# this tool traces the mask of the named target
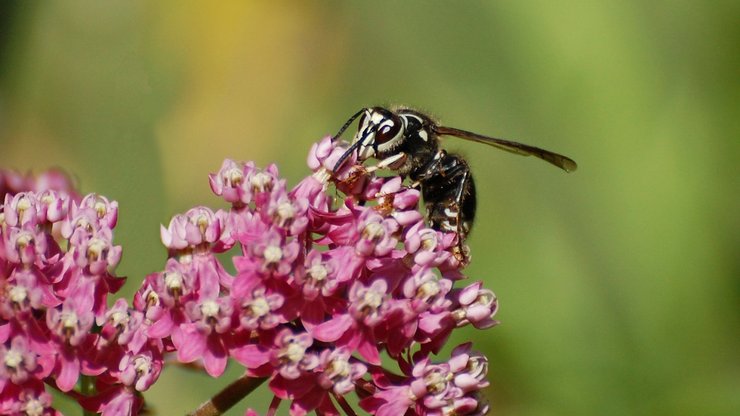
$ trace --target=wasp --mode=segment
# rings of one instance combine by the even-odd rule
[[[491,137],[455,128],[442,126],[427,115],[416,110],[404,107],[393,109],[381,107],[369,107],[360,110],[347,120],[332,140],[339,138],[359,116],[358,130],[350,146],[335,165],[334,171],[338,170],[351,154],[356,151],[360,162],[373,158],[379,160],[374,169],[389,169],[412,181],[412,186],[419,188],[425,204],[427,221],[433,229],[445,232],[454,232],[459,236],[455,254],[462,261],[468,260],[468,250],[464,242],[471,231],[476,211],[476,191],[470,167],[464,158],[440,148],[440,136],[450,136],[485,144],[519,155],[534,156],[569,172],[576,171],[577,163],[565,156],[536,147],[508,140]]]

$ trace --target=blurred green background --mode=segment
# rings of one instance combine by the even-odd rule
[[[457,342],[471,338],[489,355],[492,387],[486,391],[496,415],[740,415],[740,244],[738,163],[740,130],[740,3],[736,1],[518,1],[476,2],[407,1],[283,2],[4,1],[0,6],[0,166],[38,170],[59,165],[75,175],[83,191],[105,194],[121,204],[116,240],[125,250],[118,274],[130,276],[124,294],[129,297],[145,274],[163,269],[166,254],[159,241],[159,224],[194,205],[223,206],[210,192],[207,179],[225,157],[277,164],[292,185],[308,173],[304,159],[311,143],[336,130],[358,107],[399,102],[429,111],[451,126],[518,140],[567,154],[579,162],[579,170],[569,176],[546,164],[451,139],[446,146],[467,155],[476,175],[480,205],[476,228],[469,240],[474,258],[467,275],[484,281],[500,296],[500,326],[487,332],[459,331]],[[184,414],[239,374],[236,365],[220,381],[170,368],[147,397],[161,415]],[[269,399],[263,394],[248,401],[261,411]],[[244,405],[228,414],[243,415]]]

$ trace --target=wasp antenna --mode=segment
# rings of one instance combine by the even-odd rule
[[[332,142],[334,141],[341,136],[344,132],[354,121],[358,117],[366,110],[366,108],[362,108],[349,118],[348,120],[332,138]]]
[[[344,162],[357,148],[361,146],[367,136],[377,130],[377,126],[373,126],[368,129],[362,136],[362,137],[357,140],[344,152],[335,165],[333,171],[337,172]],[[360,114],[363,110],[357,114]],[[356,114],[354,117],[358,116]]]
[[[334,172],[337,172],[347,158],[360,146],[361,142],[362,141],[358,141],[354,143],[344,152],[336,163],[333,169]]]

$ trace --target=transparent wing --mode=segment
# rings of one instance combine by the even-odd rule
[[[577,169],[577,165],[575,161],[565,156],[536,147],[523,144],[517,142],[485,136],[467,131],[449,127],[437,126],[435,130],[438,135],[447,135],[485,144],[516,154],[524,156],[534,156],[550,163],[568,172],[572,172]]]

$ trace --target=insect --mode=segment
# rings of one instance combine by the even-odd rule
[[[350,146],[337,162],[334,171],[338,170],[351,154],[357,150],[359,162],[372,158],[379,160],[374,169],[387,168],[412,181],[412,186],[419,187],[425,204],[427,221],[433,229],[457,233],[459,239],[454,255],[464,262],[469,257],[464,242],[471,230],[476,211],[476,190],[469,165],[460,155],[449,153],[440,147],[440,136],[452,136],[490,145],[509,152],[525,156],[534,156],[550,163],[568,172],[576,171],[577,163],[565,156],[535,147],[507,140],[490,137],[455,128],[441,126],[430,117],[418,111],[403,107],[391,110],[383,107],[362,108],[350,118],[332,139],[336,141],[359,116],[358,130]]]

